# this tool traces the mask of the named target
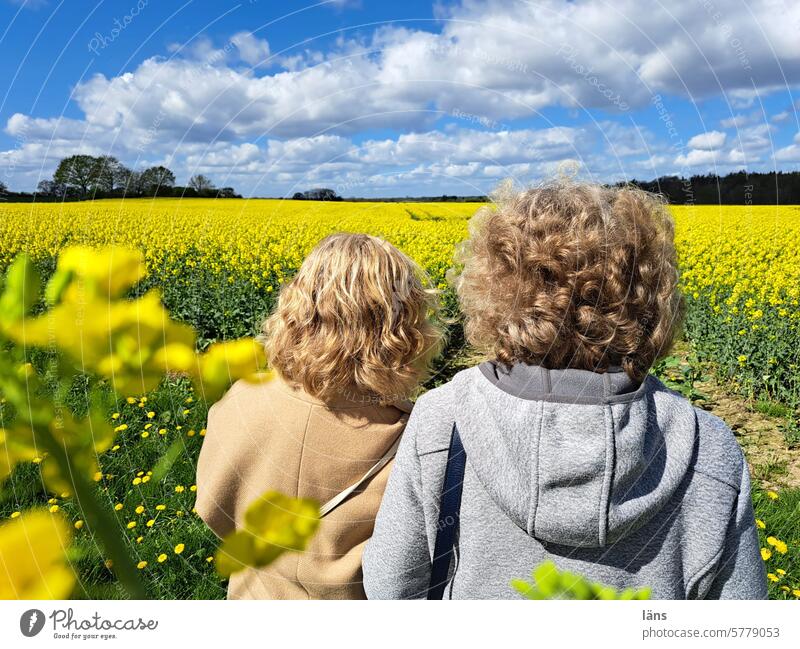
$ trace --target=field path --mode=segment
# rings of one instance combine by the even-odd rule
[[[751,472],[764,488],[800,488],[800,444],[790,445],[786,441],[783,428],[787,418],[782,414],[770,414],[770,410],[789,410],[782,406],[756,401],[732,392],[714,372],[712,367],[697,362],[692,355],[690,346],[684,342],[676,346],[675,355],[680,364],[666,371],[667,378],[685,382],[691,367],[697,373],[690,388],[700,397],[692,399],[696,405],[723,419],[734,432],[746,455]]]

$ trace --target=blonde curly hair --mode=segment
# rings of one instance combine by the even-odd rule
[[[620,365],[631,378],[642,381],[653,363],[668,352],[684,313],[674,242],[674,223],[661,198],[632,187],[606,187],[598,184],[558,181],[520,192],[511,191],[510,185],[501,186],[494,205],[481,208],[470,223],[470,237],[456,255],[463,268],[453,276],[465,317],[466,340],[506,365],[521,362],[553,368],[578,368],[601,372]]]
[[[307,393],[324,401],[341,396],[355,401],[390,402],[409,398],[428,373],[431,362],[440,350],[444,334],[438,323],[438,296],[425,275],[415,262],[383,239],[361,234],[334,234],[323,239],[309,254],[292,280],[282,288],[275,311],[263,323],[261,339],[265,344],[270,365],[287,382],[301,386]]]

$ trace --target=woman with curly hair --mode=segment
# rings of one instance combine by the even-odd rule
[[[394,453],[412,405],[406,399],[414,394],[439,349],[443,334],[436,323],[437,297],[417,264],[384,240],[361,234],[338,234],[327,237],[310,253],[295,276],[281,291],[275,312],[264,322],[263,334],[270,365],[278,377],[263,383],[239,381],[210,409],[207,430],[197,466],[197,513],[220,538],[242,526],[246,508],[264,492],[273,488],[287,495],[315,499],[324,504],[322,525],[305,552],[285,554],[265,569],[248,568],[233,575],[228,586],[228,599],[364,599],[360,556],[372,529]]]
[[[559,568],[616,588],[651,588],[653,598],[765,598],[766,586],[750,494],[748,466],[731,431],[722,421],[666,388],[648,369],[669,351],[683,314],[671,216],[659,199],[636,189],[564,182],[501,197],[496,206],[482,208],[471,223],[471,235],[459,255],[463,266],[454,278],[464,314],[466,339],[489,359],[419,398],[404,434],[371,539],[363,557],[365,588],[369,598],[513,598],[510,580],[527,576],[541,562],[552,559]]]

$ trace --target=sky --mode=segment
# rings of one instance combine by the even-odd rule
[[[658,176],[800,169],[800,3],[795,0],[540,0],[425,1],[343,0],[312,2],[249,0],[0,0],[0,180],[12,190],[29,191],[51,176],[60,158],[77,153],[113,155],[132,169],[162,164],[174,170],[179,185],[198,172],[247,196],[285,196],[314,187],[331,187],[344,196],[484,195],[505,178],[525,185],[558,175],[605,181],[654,178]]]

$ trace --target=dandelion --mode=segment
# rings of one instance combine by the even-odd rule
[[[157,560],[158,560],[159,563],[162,563],[167,560],[168,557],[167,554],[163,553],[159,555]]]
[[[768,492],[767,490],[767,496],[772,500],[777,500],[779,497],[778,493],[774,492],[776,491],[769,490]]]
[[[142,439],[143,438],[145,438],[149,437],[149,434],[151,434],[147,431],[143,431],[141,434]]]
[[[135,486],[141,484],[142,480],[141,478],[137,477],[133,479],[132,484]]]
[[[779,581],[779,579],[776,575],[772,573],[768,573],[767,576],[768,579],[774,583]]]
[[[153,519],[151,519],[146,522],[146,526],[149,528],[153,527],[154,523],[155,525],[155,520]]]
[[[202,428],[199,433],[200,436],[203,437],[206,435],[206,429],[204,428]]]
[[[136,403],[137,400],[133,397],[128,396],[126,400],[128,404],[132,404]]]
[[[196,492],[197,490],[197,485],[191,485],[190,487],[190,491],[192,492]]]
[[[185,487],[181,485],[179,485],[175,487],[175,492],[178,493],[182,493],[185,491]]]
[[[773,547],[781,554],[786,554],[788,550],[787,544],[773,536],[767,537],[767,543]]]
[[[115,433],[116,432],[120,432],[124,431],[128,429],[128,425],[126,424],[122,424],[114,428]]]
[[[148,563],[147,561],[142,560],[137,564],[137,568],[141,570],[147,567]]]
[[[120,413],[118,412],[116,412],[111,415],[111,419],[114,420],[115,420],[119,419],[120,415]]]
[[[11,520],[12,519],[18,518],[21,514],[21,512],[19,511],[14,511],[10,516]]]
[[[58,505],[52,505],[49,509],[49,510],[51,513],[55,513],[59,511],[59,509],[60,509]]]
[[[127,523],[127,529],[130,529],[128,530],[135,528],[137,524],[135,521],[131,521]]]
[[[82,520],[76,520],[74,523],[74,528],[77,530],[81,530],[84,526],[84,521]]]
[[[140,536],[136,538],[136,543],[139,544],[143,541],[144,537],[142,536]]]
[[[796,598],[800,598],[800,589],[794,589],[793,588],[792,593]]]
[[[120,449],[120,445],[114,445],[111,449],[112,452],[114,452]]]
[[[149,475],[145,475],[147,476],[142,477],[142,483],[146,483],[150,481],[151,477]]]
[[[123,504],[121,503],[117,503],[114,507],[115,511],[119,511],[123,509]]]
[[[151,419],[155,417],[155,412],[153,411],[149,411],[146,416],[147,416],[148,419]]]
[[[185,547],[184,543],[180,543],[175,546],[174,550],[175,554],[180,554],[184,551]]]
[[[142,514],[145,510],[144,506],[142,505],[140,505],[135,508],[135,513],[138,514]]]
[[[786,575],[786,571],[783,569],[778,568],[776,571],[780,576],[784,576]]]
[[[159,504],[154,508],[158,511],[164,511],[166,508],[167,507],[163,504]]]
[[[214,557],[213,556],[209,556],[206,558],[206,562],[208,563],[212,563],[214,561]]]
[[[761,551],[761,556],[763,560],[763,561],[767,561],[771,558],[772,554],[772,553],[769,549],[765,548],[762,547],[760,553]]]
[[[760,519],[756,519],[755,522],[757,527],[762,530],[766,528],[766,527],[765,523],[761,520]]]

